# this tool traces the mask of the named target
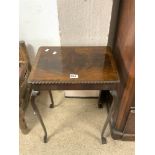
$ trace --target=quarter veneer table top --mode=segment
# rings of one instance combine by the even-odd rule
[[[39,48],[35,61],[35,62],[29,77],[28,82],[32,84],[43,83],[95,83],[103,83],[107,82],[114,83],[119,83],[119,77],[116,66],[110,47],[106,47],[102,46],[98,47],[96,46],[90,47],[75,47],[69,46],[59,47],[43,46]],[[78,77],[76,78],[70,78],[71,74],[72,74]]]

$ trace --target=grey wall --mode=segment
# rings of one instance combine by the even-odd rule
[[[107,45],[108,39],[109,29],[111,16],[111,12],[113,1],[114,0],[57,0],[58,8],[59,27],[60,33],[60,37],[61,45],[103,45]]]
[[[27,45],[28,50],[31,62],[33,63],[36,54],[39,47],[39,46],[48,45],[60,45],[59,26],[58,16],[57,5],[57,0],[20,0],[19,3],[19,39],[25,41]]]

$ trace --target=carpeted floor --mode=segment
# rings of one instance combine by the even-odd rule
[[[101,132],[107,113],[106,108],[98,109],[97,104],[97,99],[86,99],[68,98],[64,98],[64,91],[53,91],[53,95],[55,104],[55,108],[52,109],[48,108],[50,103],[50,98],[46,92],[41,92],[40,96],[36,97],[36,102],[40,111],[47,129],[48,135],[48,143],[43,143],[43,131],[39,122],[37,118],[33,113],[32,109],[30,105],[29,106],[26,113],[26,120],[30,130],[28,134],[24,136],[20,131],[20,151],[20,155],[134,155],[135,151],[135,142],[117,141],[112,139],[109,134],[109,128],[106,132],[108,144],[102,146],[100,138]]]

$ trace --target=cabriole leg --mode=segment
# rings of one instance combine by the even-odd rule
[[[38,118],[44,131],[44,143],[48,142],[47,141],[47,132],[44,124],[42,118],[38,109],[35,103],[35,97],[33,94],[31,97],[31,103],[32,107]]]
[[[98,104],[98,108],[103,108],[103,103],[101,101],[101,97],[102,91],[101,89],[99,93]]]
[[[115,91],[111,91],[111,93],[113,97],[113,101],[109,111],[109,113],[104,124],[104,126],[102,130],[101,136],[102,144],[106,144],[107,142],[106,138],[104,137],[105,131],[109,122],[112,115],[112,113],[116,106],[118,101],[117,100],[117,92]]]
[[[53,97],[51,91],[52,90],[47,91],[49,92],[49,94],[51,101],[50,108],[54,108],[54,104]]]

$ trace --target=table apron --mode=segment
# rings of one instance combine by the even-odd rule
[[[31,88],[34,90],[116,90],[118,85],[117,83],[111,83],[109,84],[31,84]]]

